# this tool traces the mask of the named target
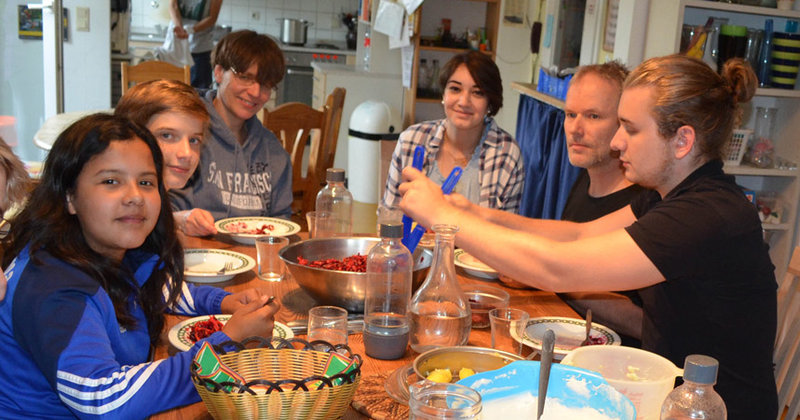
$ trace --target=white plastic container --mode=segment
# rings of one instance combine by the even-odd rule
[[[623,346],[584,346],[576,349],[567,354],[560,363],[575,366],[598,372],[616,389],[630,399],[636,408],[637,420],[659,420],[661,407],[664,400],[674,387],[675,377],[682,376],[683,371],[666,358],[651,352],[635,348]]]

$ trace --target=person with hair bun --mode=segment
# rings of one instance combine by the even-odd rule
[[[493,117],[502,108],[503,90],[499,69],[488,55],[475,51],[470,51],[453,56],[444,66],[437,81],[443,92],[442,102],[445,119],[424,122],[411,126],[401,133],[391,160],[382,205],[388,207],[396,207],[401,197],[397,189],[402,181],[401,172],[404,167],[411,165],[416,146],[425,146],[423,172],[440,186],[454,167],[462,167],[463,173],[454,190],[481,206],[518,213],[525,176],[520,148],[511,135],[498,126]]]
[[[778,409],[772,357],[776,328],[776,280],[756,208],[747,199],[733,177],[723,172],[722,152],[731,135],[739,104],[752,99],[757,82],[751,67],[741,59],[728,60],[719,75],[703,62],[680,54],[648,59],[633,70],[625,82],[618,110],[620,126],[610,145],[619,152],[626,179],[653,190],[639,195],[628,206],[593,221],[582,223],[531,219],[474,205],[460,195],[443,196],[439,187],[414,168],[404,168],[400,208],[424,226],[442,223],[459,225],[455,244],[505,275],[535,287],[558,292],[626,290],[638,289],[643,301],[642,348],[660,354],[680,367],[688,354],[704,354],[718,359],[720,367],[716,389],[725,401],[729,420],[776,418]]]

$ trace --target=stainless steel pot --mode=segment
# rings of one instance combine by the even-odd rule
[[[307,40],[307,29],[312,23],[302,19],[286,18],[279,18],[277,19],[280,23],[280,41],[285,44],[301,46],[305,44]]]

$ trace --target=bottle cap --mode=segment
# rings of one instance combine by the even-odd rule
[[[397,238],[403,238],[403,225],[396,223],[388,223],[380,225],[380,237]]]
[[[326,174],[326,181],[331,182],[331,181],[336,182],[344,182],[345,178],[345,173],[344,169],[338,168],[328,168]]]
[[[715,358],[705,355],[693,354],[686,357],[684,365],[684,371],[683,378],[688,381],[703,384],[716,384],[719,363]]]
[[[795,20],[787,20],[785,24],[785,32],[790,33],[796,33],[798,30],[798,24],[799,22]]]

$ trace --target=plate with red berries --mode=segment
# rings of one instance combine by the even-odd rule
[[[168,333],[168,340],[178,351],[186,351],[198,341],[209,336],[215,332],[220,331],[227,321],[231,318],[231,314],[222,314],[218,315],[210,315],[194,317],[183,321],[171,328]],[[274,323],[273,336],[285,339],[289,339],[294,337],[292,330],[286,325],[276,321]]]
[[[298,224],[285,219],[269,217],[233,217],[219,220],[215,222],[215,226],[218,232],[224,234],[228,235],[237,242],[247,245],[254,245],[256,238],[260,236],[289,236],[299,232],[301,228]]]

